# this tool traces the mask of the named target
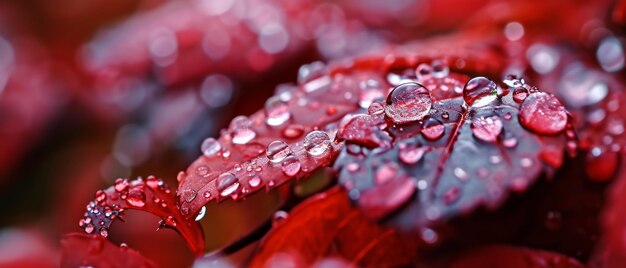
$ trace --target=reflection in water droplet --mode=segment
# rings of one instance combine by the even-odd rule
[[[384,106],[380,103],[377,102],[373,102],[368,108],[368,114],[372,115],[373,116],[380,115],[384,113]]]
[[[134,190],[129,191],[126,201],[129,205],[137,207],[141,207],[145,206],[145,198],[146,200],[145,194],[142,190],[136,189],[132,189]]]
[[[567,113],[565,109],[558,99],[554,96],[543,92],[540,92],[529,95],[521,105],[519,115],[520,124],[526,128],[536,133],[548,135],[560,133],[564,130],[567,124]]]
[[[412,82],[402,84],[393,89],[388,95],[386,100],[385,113],[394,123],[401,124],[419,120],[428,114],[432,106],[432,101],[429,90],[417,83]]]
[[[421,132],[423,136],[427,139],[432,140],[436,140],[442,137],[445,131],[445,128],[443,124],[439,121],[433,118],[429,118],[424,124],[422,129]]]
[[[403,163],[411,165],[416,163],[420,161],[424,155],[425,151],[425,148],[423,147],[410,144],[409,145],[405,144],[401,144],[398,153],[399,160],[400,159]]]
[[[237,179],[234,174],[227,172],[218,176],[217,181],[217,189],[221,196],[228,196],[234,193],[238,190],[240,185]]]
[[[474,118],[472,122],[471,129],[474,136],[479,139],[486,142],[495,142],[498,138],[502,131],[503,125],[501,119],[496,115],[492,116]]]
[[[251,178],[248,182],[249,186],[253,188],[259,186],[261,182],[261,178],[259,176],[255,176]]]
[[[221,145],[219,141],[211,137],[209,137],[204,140],[201,145],[201,152],[202,152],[204,156],[210,157],[216,155],[221,149]]]
[[[202,206],[201,209],[195,219],[195,221],[199,221],[203,219],[206,213],[206,207],[204,206]]]
[[[463,90],[463,97],[465,102],[468,106],[481,107],[486,105],[494,101],[497,97],[497,87],[495,83],[487,78],[483,77],[475,77],[468,81],[465,86]]]
[[[276,163],[281,162],[285,157],[291,153],[291,152],[288,146],[285,142],[278,140],[274,141],[272,141],[268,146],[266,151],[266,155],[271,162]]]
[[[513,93],[513,97],[514,101],[518,103],[522,103],[526,98],[529,94],[528,90],[526,88],[522,87],[518,87],[514,89]]]
[[[436,60],[432,62],[432,76],[436,78],[442,78],[446,77],[449,73],[449,69],[448,67],[443,61],[439,60]]]
[[[277,126],[281,125],[287,121],[291,117],[291,113],[289,111],[289,107],[286,102],[282,101],[278,96],[273,96],[266,101],[264,110],[266,118],[266,123],[271,126]]]
[[[252,123],[248,117],[244,116],[236,116],[231,122],[229,128],[230,134],[232,138],[232,143],[237,144],[246,144],[256,137],[256,133],[252,129]]]
[[[317,131],[312,131],[307,134],[304,140],[304,147],[308,154],[312,156],[319,156],[324,154],[328,152],[331,146],[330,138],[326,132],[315,130]]]

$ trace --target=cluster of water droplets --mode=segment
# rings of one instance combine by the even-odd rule
[[[128,208],[142,209],[150,202],[161,208],[165,209],[168,205],[165,201],[154,195],[153,200],[147,200],[146,191],[154,192],[161,191],[166,195],[172,193],[162,180],[150,175],[144,181],[141,177],[136,180],[130,181],[126,179],[117,179],[114,184],[111,190],[104,191],[100,190],[96,192],[94,201],[89,202],[87,206],[87,210],[83,217],[79,222],[79,226],[88,234],[97,233],[104,237],[108,236],[109,227],[114,220],[122,217],[125,210]]]

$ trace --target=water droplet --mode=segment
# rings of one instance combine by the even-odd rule
[[[503,141],[503,145],[507,148],[513,148],[518,144],[518,140],[516,138],[512,137],[510,138],[508,138]]]
[[[266,101],[265,106],[265,110],[264,108],[266,119],[266,123],[271,126],[277,126],[281,125],[287,121],[291,117],[291,113],[289,111],[289,107],[287,103],[283,101],[277,96],[273,96]]]
[[[148,176],[146,179],[146,185],[153,189],[157,189],[158,186],[162,185],[162,183],[159,179],[154,176]]]
[[[492,81],[485,77],[475,77],[468,81],[464,87],[463,92],[463,97],[465,102],[468,106],[481,107],[486,105],[494,101],[497,97],[497,88],[496,84]]]
[[[368,108],[368,114],[372,115],[373,116],[380,115],[384,113],[384,106],[380,103],[377,102],[373,102]]]
[[[266,155],[271,162],[276,163],[281,162],[284,158],[290,154],[291,154],[291,151],[288,146],[285,142],[278,140],[276,140],[271,142],[268,146],[266,151]]]
[[[211,197],[211,193],[208,191],[206,191],[203,193],[203,197],[206,199],[207,199]]]
[[[298,84],[302,85],[306,83],[322,76],[325,66],[323,62],[320,61],[316,61],[309,64],[302,65],[299,69],[298,71],[297,80]]]
[[[523,25],[518,22],[511,22],[507,23],[504,29],[504,34],[507,39],[511,41],[516,41],[520,39],[524,36],[524,29]]]
[[[227,172],[218,176],[217,181],[217,189],[221,196],[226,196],[230,195],[234,193],[238,190],[240,185],[236,177],[231,173]]]
[[[319,156],[324,154],[328,152],[331,147],[331,143],[330,138],[326,132],[315,130],[317,131],[312,131],[307,134],[304,140],[304,147],[308,154],[312,156]]]
[[[142,190],[138,189],[134,189],[129,191],[126,201],[129,205],[137,207],[141,207],[145,206],[145,198],[146,200],[145,194]]]
[[[404,163],[409,165],[414,164],[420,161],[424,155],[425,151],[425,148],[418,146],[410,144],[409,145],[403,144],[401,144],[399,149],[398,154],[399,159]]]
[[[496,115],[492,116],[486,117],[481,117],[475,118],[472,122],[471,129],[474,136],[479,139],[486,142],[495,142],[498,138],[502,131],[503,125],[501,119]]]
[[[206,207],[204,206],[202,206],[198,214],[195,219],[195,221],[199,221],[203,219],[206,213]]]
[[[99,232],[101,236],[106,238],[107,236],[108,238],[108,229],[106,227],[102,227]]]
[[[432,62],[432,76],[436,78],[443,78],[449,75],[449,69],[448,66],[442,61],[440,60],[436,60]]]
[[[95,228],[93,224],[87,224],[85,227],[84,231],[88,234],[94,233],[93,232]]]
[[[375,175],[375,180],[377,185],[382,185],[393,180],[394,178],[398,177],[400,168],[395,162],[391,162],[383,165],[377,168]]]
[[[385,113],[394,123],[401,124],[419,120],[428,114],[432,106],[432,101],[429,90],[417,83],[411,82],[402,84],[394,88],[388,95],[386,100]]]
[[[526,88],[522,87],[518,87],[514,89],[513,93],[513,97],[514,101],[518,103],[522,103],[526,98],[529,94],[528,90]]]
[[[521,166],[525,168],[531,167],[533,163],[533,160],[529,158],[522,158],[520,161]]]
[[[205,177],[209,175],[209,169],[208,167],[204,165],[201,165],[196,168],[196,174],[200,176]]]
[[[301,166],[301,164],[298,159],[297,159],[293,156],[291,155],[286,157],[282,163],[282,167],[281,168],[284,174],[290,177],[292,177],[296,175],[300,170]]]
[[[216,155],[221,149],[221,145],[219,141],[211,137],[209,137],[204,140],[201,145],[201,152],[202,152],[204,156],[209,157]]]
[[[103,203],[106,199],[107,198],[107,194],[103,191],[102,190],[98,190],[97,192],[96,190],[95,196],[96,202],[99,204]]]
[[[432,74],[433,70],[431,66],[427,64],[423,63],[419,65],[418,65],[416,69],[416,77],[422,81],[430,78]]]
[[[293,125],[288,125],[284,130],[283,128],[282,134],[285,138],[294,139],[300,137],[304,132],[304,128],[302,125],[292,124]]]
[[[191,202],[196,198],[197,194],[198,193],[194,190],[190,189],[187,189],[182,191],[181,196],[186,202]]]
[[[603,39],[600,43],[596,52],[596,56],[600,64],[605,71],[610,72],[615,72],[619,71],[623,69],[625,64],[625,60],[624,49],[619,39],[613,36],[608,36]]]
[[[423,241],[429,244],[435,244],[438,240],[439,239],[437,233],[433,230],[429,228],[423,228],[421,232],[421,237]]]
[[[253,188],[254,188],[260,185],[261,183],[261,178],[259,176],[255,176],[251,178],[248,182],[249,186]]]
[[[443,136],[445,129],[444,125],[439,121],[433,118],[429,118],[424,124],[424,125],[421,131],[422,135],[427,139],[432,140],[436,140]]]
[[[519,117],[521,125],[534,132],[547,135],[560,133],[564,130],[567,124],[567,113],[565,109],[558,99],[553,95],[541,92],[540,92],[529,95],[520,107]]]
[[[466,171],[459,167],[456,167],[453,171],[453,172],[456,177],[462,181],[464,181],[468,179],[469,177]]]
[[[176,227],[177,225],[177,223],[173,216],[168,216],[162,221],[162,225],[170,227]]]
[[[532,67],[537,73],[542,74],[546,74],[550,72],[558,65],[560,56],[558,51],[554,48],[543,44],[534,44],[529,47],[526,53],[527,58],[530,63]]]
[[[125,179],[117,179],[115,182],[114,187],[117,192],[122,192],[126,190],[129,184],[127,180]]]
[[[588,69],[580,63],[569,65],[565,70],[560,82],[557,86],[558,92],[568,106],[578,108],[593,105],[605,99],[609,93],[609,89],[606,83],[602,79],[600,75]]]
[[[230,134],[232,138],[232,143],[237,144],[246,144],[256,137],[256,134],[252,128],[252,123],[248,117],[244,116],[236,116],[231,122],[230,127],[229,125]]]
[[[289,215],[288,214],[287,212],[280,210],[279,210],[275,212],[272,217],[272,224],[275,225],[280,223],[286,219],[287,219]]]

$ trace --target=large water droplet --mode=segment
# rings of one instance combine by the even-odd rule
[[[127,180],[125,179],[123,179],[119,178],[121,179],[116,179],[114,186],[114,189],[118,192],[123,192],[127,189],[129,184]]]
[[[250,187],[254,188],[260,185],[261,183],[261,178],[259,176],[255,176],[250,179],[249,179],[248,183]]]
[[[483,77],[475,77],[468,81],[465,86],[463,90],[463,97],[465,102],[468,106],[481,107],[486,105],[494,101],[497,97],[497,87],[495,83],[487,78]]]
[[[145,194],[142,190],[138,189],[134,189],[130,191],[129,192],[126,201],[129,205],[137,207],[141,207],[145,206],[145,198],[146,200]]]
[[[432,100],[428,89],[417,83],[411,82],[402,84],[394,88],[388,95],[386,100],[385,113],[394,123],[401,124],[419,120],[428,114],[432,106]]]
[[[202,152],[204,156],[210,157],[215,155],[222,149],[221,145],[219,141],[211,137],[209,137],[204,140],[201,145],[201,152]]]
[[[439,60],[436,60],[432,62],[432,76],[436,78],[442,78],[446,77],[449,73],[449,69],[448,67],[443,61]]]
[[[513,97],[514,101],[518,103],[522,103],[526,98],[529,94],[528,90],[526,88],[522,87],[518,87],[514,89],[513,93]]]
[[[301,166],[301,164],[298,159],[297,160],[294,156],[290,155],[290,156],[286,157],[282,163],[282,167],[281,168],[284,174],[290,177],[292,177],[296,175],[300,170]]]
[[[324,63],[320,61],[316,61],[309,64],[302,65],[299,69],[298,72],[297,80],[298,84],[302,85],[314,79],[318,78],[323,75],[323,72],[325,67]]]
[[[235,175],[229,172],[227,172],[218,176],[217,181],[217,189],[221,196],[226,196],[230,195],[234,193],[238,190],[240,185]]]
[[[520,107],[519,118],[521,124],[528,129],[537,133],[549,135],[559,133],[563,131],[567,124],[567,113],[565,109],[558,99],[553,95],[541,92],[540,92],[529,95]]]
[[[319,156],[324,154],[328,152],[331,146],[330,138],[326,132],[315,130],[317,131],[312,131],[307,134],[304,140],[304,147],[308,154],[312,156]]]
[[[202,207],[195,219],[195,221],[199,221],[203,219],[206,213],[206,208],[207,207],[203,206]]]
[[[373,102],[368,108],[368,114],[372,115],[373,116],[380,115],[384,113],[384,106],[380,103],[377,102]]]
[[[490,142],[495,142],[498,138],[502,131],[503,124],[500,118],[496,115],[492,116],[486,117],[481,117],[475,118],[472,122],[471,129],[474,136],[479,139],[483,141]]]
[[[436,140],[443,136],[445,129],[444,125],[439,121],[433,118],[429,118],[424,124],[422,129],[421,132],[423,136],[427,139],[432,140]]]
[[[230,134],[232,138],[232,143],[237,144],[245,144],[249,142],[256,137],[256,133],[252,129],[252,123],[247,116],[236,116],[231,122],[230,127],[229,125]]]
[[[271,126],[277,126],[281,125],[287,121],[291,117],[291,113],[289,111],[289,107],[287,103],[283,101],[277,96],[273,96],[266,101],[265,106],[265,110],[264,108],[266,119],[266,123]]]
[[[278,140],[276,140],[271,142],[268,146],[266,151],[266,155],[271,162],[276,163],[280,162],[291,153],[291,152],[288,146],[285,142]]]
[[[186,202],[191,202],[196,198],[197,194],[198,193],[194,190],[190,189],[187,189],[182,191],[181,196]]]

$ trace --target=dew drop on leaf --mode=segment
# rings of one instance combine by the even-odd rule
[[[275,96],[270,98],[266,101],[264,110],[266,118],[266,123],[271,126],[279,126],[286,122],[291,117],[291,113],[289,111],[289,107],[287,103],[281,100],[278,96]]]
[[[385,112],[388,118],[397,124],[402,124],[419,120],[428,114],[432,106],[432,99],[429,90],[420,84],[413,82],[408,82],[400,85],[394,88],[389,94],[386,99]]]
[[[204,156],[210,157],[215,155],[222,149],[221,145],[218,140],[215,139],[211,137],[209,137],[204,140],[201,145],[201,152],[202,152]]]
[[[409,165],[414,164],[420,161],[422,158],[425,152],[425,148],[416,146],[417,145],[410,145],[402,144],[399,149],[398,154],[399,159],[404,163]]]
[[[463,97],[465,102],[468,106],[479,107],[485,106],[493,101],[497,98],[497,91],[496,84],[492,81],[485,77],[475,77],[468,81],[464,87],[463,92]]]
[[[368,114],[373,115],[371,116],[379,115],[383,114],[385,110],[384,111],[384,107],[382,104],[377,102],[373,102],[368,108]]]
[[[130,191],[129,190],[128,196],[126,200],[127,203],[132,206],[141,208],[141,207],[145,206],[145,198],[146,200],[145,193],[140,189],[134,189]]]
[[[323,131],[316,130],[308,133],[304,140],[304,147],[308,154],[312,156],[318,156],[322,155],[326,153],[330,150],[331,144],[330,138],[327,133]]]
[[[301,166],[301,164],[298,159],[297,160],[294,156],[290,155],[290,156],[286,157],[282,163],[282,167],[281,168],[284,174],[290,177],[292,177],[296,175],[300,170]]]
[[[217,189],[221,196],[226,196],[230,195],[234,193],[238,190],[240,185],[239,184],[237,178],[231,173],[229,171],[218,176],[217,181]]]
[[[472,122],[471,129],[474,136],[479,139],[486,142],[495,142],[498,138],[502,131],[503,125],[501,119],[496,115],[492,116],[486,117],[481,117],[475,118]]]
[[[444,125],[439,121],[438,120],[433,118],[429,118],[429,119],[425,121],[422,131],[422,135],[427,139],[432,140],[436,140],[443,136],[445,129]]]
[[[248,117],[244,116],[236,116],[232,121],[229,127],[230,134],[232,138],[232,143],[237,144],[246,144],[256,137],[256,133],[254,131],[251,127],[252,123]]]
[[[567,113],[564,107],[556,97],[550,94],[540,92],[529,95],[520,106],[519,118],[521,125],[530,130],[537,133],[546,135],[557,134],[563,131],[567,125],[568,117]]]
[[[266,151],[266,155],[271,162],[276,163],[280,162],[291,153],[291,152],[288,146],[285,142],[278,140],[276,140],[271,142],[268,146]]]
[[[513,97],[514,101],[518,103],[522,103],[526,98],[529,94],[528,90],[526,88],[522,87],[518,87],[514,89],[513,93]]]

